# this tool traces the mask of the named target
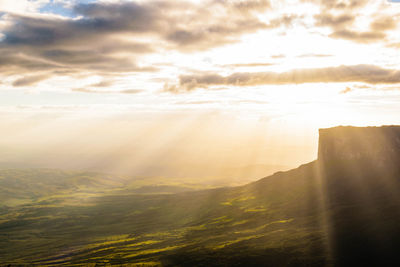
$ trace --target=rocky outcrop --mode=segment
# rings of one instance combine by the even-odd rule
[[[337,168],[339,165],[370,164],[377,168],[400,168],[400,126],[366,127],[345,127],[341,126],[339,127],[324,129],[320,129],[319,134],[319,144],[318,159]]]
[[[327,209],[329,213],[328,221],[333,260],[335,266],[398,266],[400,262],[398,255],[398,249],[400,245],[400,126],[385,126],[383,127],[338,127],[320,130],[318,161],[324,186],[323,190]]]

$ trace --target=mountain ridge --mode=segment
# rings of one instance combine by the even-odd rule
[[[60,203],[56,201],[40,202],[0,211],[0,261],[9,264],[33,263],[41,265],[81,265],[85,264],[114,265],[129,263],[170,266],[351,266],[356,264],[390,266],[400,262],[396,250],[400,245],[400,205],[398,175],[393,170],[382,172],[383,168],[368,161],[331,160],[323,157],[289,171],[279,172],[246,185],[173,194],[139,195],[135,194],[96,196],[80,202]],[[382,142],[386,144],[390,135],[383,135]],[[366,150],[371,151],[378,144],[366,142],[372,146]],[[395,168],[393,164],[398,159],[393,159],[388,166]],[[354,166],[354,162],[367,165]]]

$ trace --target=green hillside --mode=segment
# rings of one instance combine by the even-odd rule
[[[325,263],[326,259],[324,242],[325,238],[322,226],[323,219],[319,209],[321,202],[319,198],[316,163],[311,163],[291,171],[277,174],[246,186],[208,190],[175,194],[154,194],[146,195],[120,191],[103,195],[81,197],[77,194],[67,200],[61,198],[38,199],[34,202],[10,207],[3,206],[1,210],[0,238],[0,258],[2,263],[19,264],[31,263],[43,265],[63,264],[68,265],[79,265],[93,263],[101,264],[144,263],[151,265],[230,265],[242,265],[246,263],[270,263],[294,266]]]
[[[69,171],[53,169],[20,169],[0,169],[0,207],[14,207],[26,204],[32,204],[57,199],[63,202],[67,202],[89,198],[91,197],[112,194],[147,194],[174,193],[209,188],[213,186],[203,183],[196,183],[194,180],[177,178],[149,177],[133,177],[121,176],[85,171]]]
[[[0,210],[0,261],[3,265],[78,266],[244,266],[399,266],[400,226],[400,127],[364,128],[340,127],[320,131],[319,159],[288,172],[280,172],[244,186],[197,190],[194,184],[164,183],[160,181],[133,180],[93,173],[56,171],[52,170],[0,170],[1,205]]]

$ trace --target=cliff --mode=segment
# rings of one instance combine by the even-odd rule
[[[397,249],[400,245],[400,176],[400,126],[385,126],[381,127],[338,127],[320,130],[318,160],[321,177],[324,182],[324,193],[326,208],[329,212],[329,219],[330,239],[332,243],[332,250],[335,266],[398,266],[400,261]]]
[[[338,164],[342,165],[367,164],[375,168],[400,168],[400,126],[366,127],[348,127],[340,126],[335,128],[319,129],[319,142],[318,159],[326,164],[332,165],[338,168]]]

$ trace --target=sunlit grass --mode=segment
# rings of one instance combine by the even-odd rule
[[[258,249],[280,247],[283,241],[289,244],[297,244],[302,237],[301,243],[311,240],[309,234],[319,229],[302,227],[313,221],[312,217],[299,219],[298,215],[283,214],[274,206],[277,200],[273,187],[260,184],[257,188],[251,185],[241,188],[223,189],[176,194],[154,194],[150,195],[120,194],[116,189],[113,194],[104,193],[101,197],[89,198],[90,205],[73,204],[65,206],[65,199],[71,197],[66,194],[56,195],[55,199],[45,197],[47,205],[42,201],[29,206],[17,206],[0,215],[1,220],[8,220],[0,226],[14,236],[2,250],[14,251],[8,256],[11,260],[23,257],[27,262],[35,259],[37,263],[50,265],[55,264],[78,265],[93,262],[113,263],[134,262],[158,262],[166,257],[182,253],[202,253],[202,249],[223,253],[226,249],[251,248]],[[278,197],[290,200],[304,195],[303,187],[294,184],[296,190],[288,189],[286,195]],[[278,186],[293,186],[289,183],[283,183],[284,179],[274,179]],[[51,249],[46,250],[50,243],[57,241]],[[300,203],[292,202],[294,206]],[[21,250],[14,250],[18,246]],[[231,203],[232,205],[220,204]],[[257,190],[264,187],[262,191]]]

